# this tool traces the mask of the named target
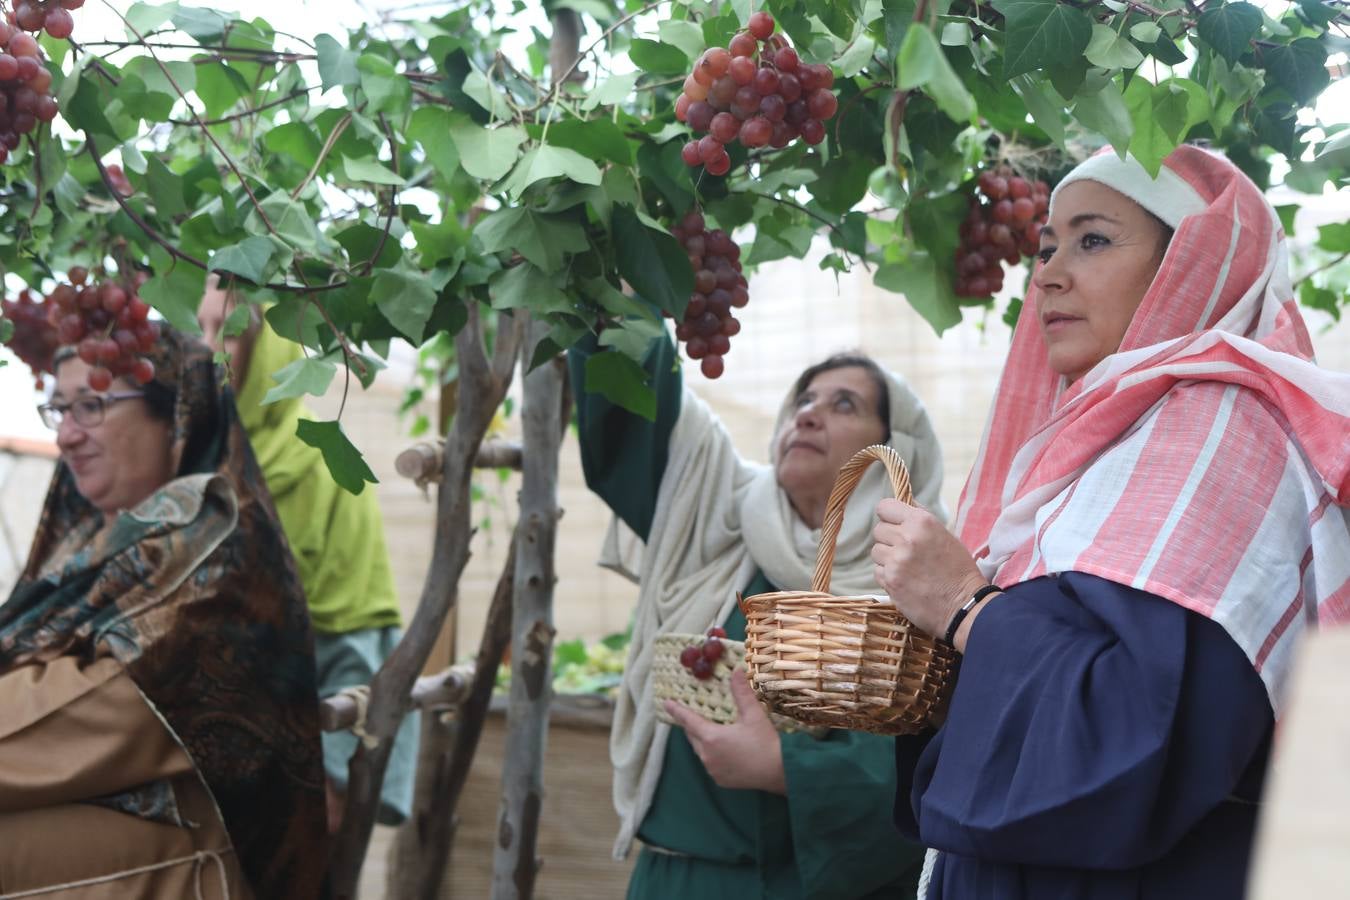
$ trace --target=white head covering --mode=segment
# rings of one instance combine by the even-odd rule
[[[639,599],[624,680],[617,699],[610,751],[615,768],[613,797],[621,822],[614,850],[616,858],[624,858],[648,809],[660,774],[670,727],[656,720],[649,678],[653,639],[664,633],[702,633],[728,616],[737,592],[746,588],[757,569],[781,590],[809,589],[820,536],[797,517],[771,466],[747,462],[737,454],[726,431],[703,402],[686,387],[679,416],[671,436],[669,458],[656,503],[651,531],[645,545],[615,517],[606,538],[601,563],[640,583]],[[941,451],[925,409],[905,381],[887,372],[891,428],[890,442],[909,467],[916,502],[946,520],[939,496],[942,477]],[[875,505],[891,493],[882,466],[874,466],[858,485],[845,512],[830,590],[837,595],[877,594],[870,554]],[[788,396],[779,411],[779,425],[790,411],[796,397]]]

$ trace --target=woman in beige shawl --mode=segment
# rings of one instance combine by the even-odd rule
[[[700,633],[720,624],[732,639],[744,638],[744,621],[734,595],[809,588],[825,505],[840,465],[862,447],[882,441],[897,449],[911,470],[917,501],[940,516],[941,454],[927,414],[907,384],[863,355],[841,355],[805,370],[782,405],[768,465],[747,462],[736,452],[725,430],[697,396],[685,388],[668,339],[654,341],[645,363],[659,397],[656,420],[640,419],[595,394],[583,394],[577,407],[586,481],[615,511],[602,562],[638,580],[640,587],[632,643],[611,739],[615,803],[622,822],[615,855],[626,855],[635,837],[644,844],[629,887],[630,898],[864,898],[912,894],[922,850],[897,838],[890,822],[894,769],[892,742],[872,735],[837,731],[820,740],[803,733],[778,735],[740,674],[731,682],[742,714],[733,725],[715,725],[680,707],[670,710],[681,726],[670,727],[657,721],[649,681],[653,638],[666,632]],[[859,485],[845,515],[831,590],[845,594],[879,594],[868,555],[874,505],[890,491],[878,466]],[[572,350],[574,384],[584,384],[584,365],[597,346]]]

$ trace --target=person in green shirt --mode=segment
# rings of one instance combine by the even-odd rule
[[[303,356],[301,346],[277,335],[252,305],[246,327],[239,336],[226,336],[224,324],[235,308],[234,297],[210,274],[197,314],[206,341],[212,348],[229,354],[230,378],[240,416],[294,556],[307,601],[314,633],[320,697],[329,697],[351,687],[367,685],[400,640],[401,617],[379,508],[373,490],[353,495],[333,481],[319,451],[296,438],[297,420],[314,417],[296,397],[265,403],[266,394],[274,385],[270,376]],[[410,815],[416,760],[418,721],[410,714],[400,726],[383,784],[377,822],[397,826]],[[322,733],[330,831],[336,831],[341,822],[349,761],[356,749],[357,737],[347,730]]]
[[[859,448],[885,442],[898,450],[911,472],[916,502],[941,516],[941,452],[925,409],[905,382],[861,354],[837,355],[803,372],[781,408],[767,466],[748,462],[737,453],[721,423],[684,383],[670,339],[654,339],[644,361],[659,399],[655,421],[643,420],[594,393],[579,393],[577,410],[582,463],[587,483],[614,511],[600,562],[633,578],[640,585],[631,646],[611,736],[615,803],[621,823],[614,854],[625,857],[635,839],[642,843],[627,895],[635,900],[749,898],[849,900],[914,896],[924,849],[901,839],[891,822],[896,786],[893,741],[861,732],[832,731],[824,738],[775,731],[740,670],[731,681],[741,715],[735,724],[717,725],[674,703],[667,709],[680,728],[658,722],[649,678],[653,640],[662,633],[702,633],[719,624],[731,639],[744,640],[745,621],[735,602],[735,594],[809,588],[827,499],[839,469]],[[890,491],[882,466],[874,466],[858,485],[845,513],[831,589],[841,595],[879,594],[870,557],[873,509]],[[583,385],[586,362],[601,349],[592,337],[568,353],[574,384]]]

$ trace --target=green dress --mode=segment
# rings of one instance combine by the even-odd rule
[[[880,736],[835,730],[821,741],[802,733],[780,735],[787,795],[718,787],[707,773],[681,728],[674,728],[667,744],[661,776],[639,834],[643,846],[629,885],[629,898],[685,900],[831,898],[914,898],[924,849],[901,838],[891,822],[896,783],[893,741]],[[658,488],[665,469],[671,432],[679,413],[682,384],[670,341],[655,340],[645,362],[658,396],[656,421],[648,421],[583,390],[585,362],[598,349],[593,342],[569,353],[573,382],[578,388],[577,412],[583,466],[589,486],[643,539],[649,534]],[[730,639],[744,639],[745,619],[734,609],[724,625]],[[742,593],[749,595],[778,590],[758,571]]]

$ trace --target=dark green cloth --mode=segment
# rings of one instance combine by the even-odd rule
[[[757,791],[722,789],[710,778],[682,730],[674,728],[667,743],[661,777],[638,837],[673,854],[643,848],[629,885],[629,897],[713,900],[824,898],[914,898],[924,850],[900,837],[891,822],[896,783],[893,743],[888,738],[857,732],[832,731],[823,741],[801,733],[780,736],[788,794],[784,797]],[[659,400],[656,421],[648,422],[583,389],[586,358],[599,350],[593,342],[570,352],[569,361],[578,396],[577,411],[582,461],[588,484],[641,538],[649,534],[658,489],[668,456],[668,442],[680,408],[681,380],[670,341],[654,341],[645,362]],[[745,619],[734,609],[725,626],[731,639],[744,639]],[[742,593],[749,595],[778,590],[758,571]]]

